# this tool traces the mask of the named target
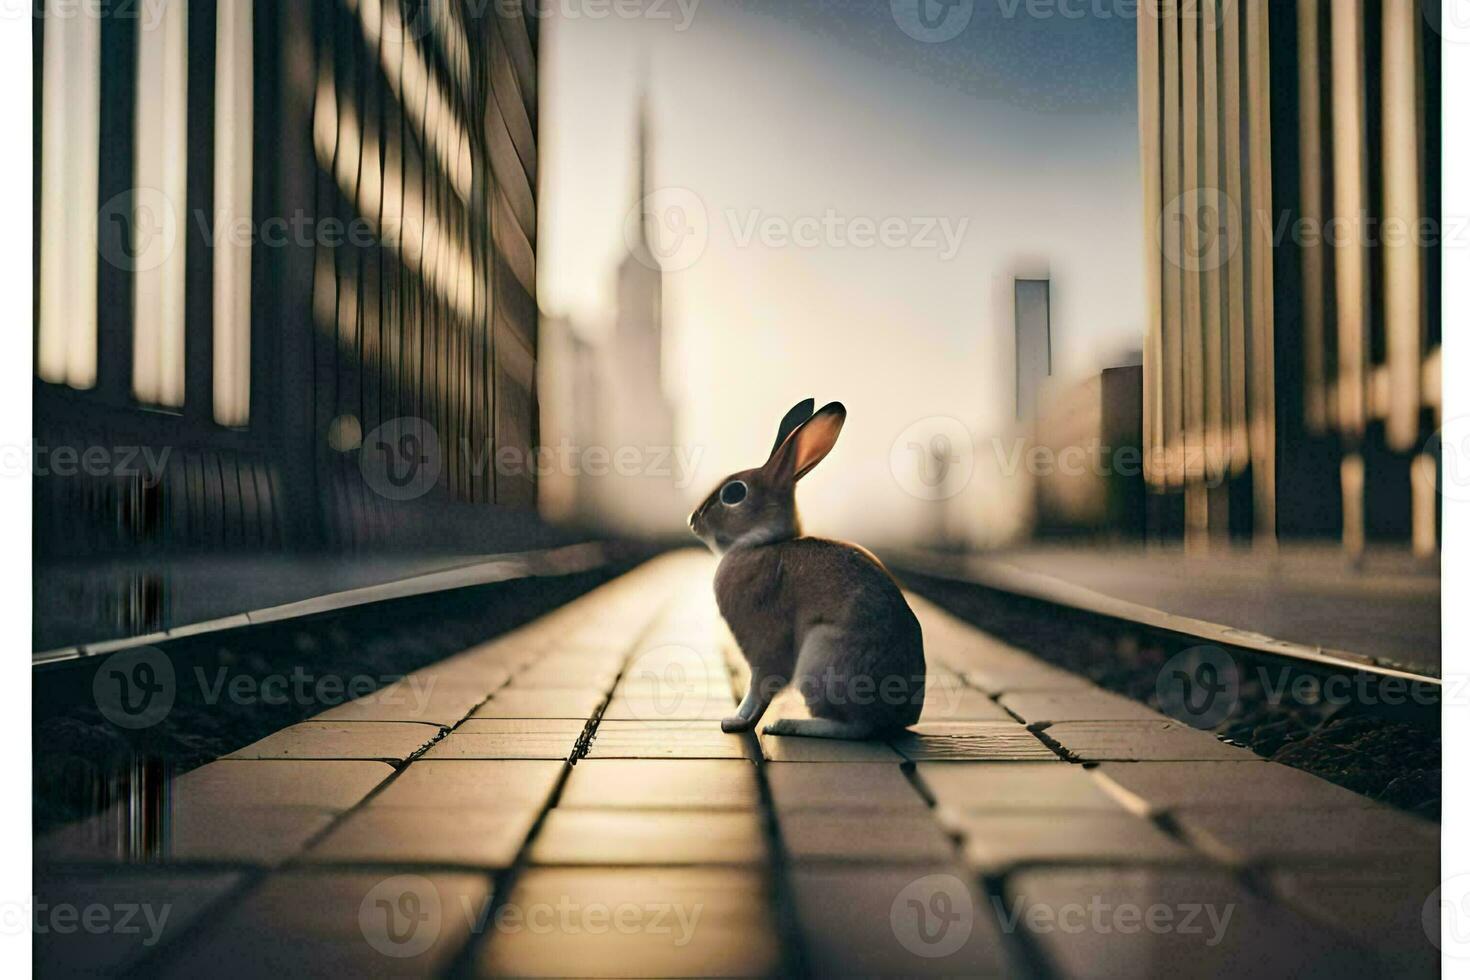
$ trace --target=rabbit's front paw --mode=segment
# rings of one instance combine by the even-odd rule
[[[754,726],[754,722],[739,715],[735,715],[726,718],[721,721],[720,725],[722,732],[731,734],[749,732]]]

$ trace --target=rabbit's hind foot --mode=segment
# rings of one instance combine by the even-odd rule
[[[777,719],[763,729],[764,734],[780,736],[798,736],[835,739],[864,740],[872,737],[876,732],[872,726],[860,723],[848,722],[817,718]]]

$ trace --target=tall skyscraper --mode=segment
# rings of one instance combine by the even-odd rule
[[[675,489],[671,464],[674,435],[674,411],[665,389],[663,370],[663,273],[649,225],[659,217],[648,210],[650,196],[656,188],[651,178],[649,113],[646,94],[639,101],[631,206],[638,214],[635,236],[617,269],[616,320],[604,361],[608,372],[602,389],[607,401],[601,445],[627,460],[638,459],[637,472],[615,465],[613,474],[601,480],[607,491],[598,494],[602,520],[621,530],[650,534],[678,530],[682,525],[683,511]]]
[[[1016,419],[1029,422],[1035,418],[1042,382],[1051,375],[1050,279],[1030,279],[1016,278],[1014,290],[1016,377]]]
[[[663,271],[650,225],[659,216],[648,207],[655,186],[651,181],[649,116],[646,97],[639,101],[628,229],[628,250],[616,267],[616,309],[610,331],[594,344],[572,323],[557,317],[543,320],[543,345],[555,383],[543,386],[557,418],[554,429],[580,452],[578,471],[570,477],[574,484],[543,495],[543,504],[552,515],[618,533],[656,535],[681,531],[686,510],[676,485],[678,458],[674,450],[674,410],[665,388],[663,368]]]

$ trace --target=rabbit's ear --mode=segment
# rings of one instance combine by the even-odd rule
[[[846,418],[846,408],[838,401],[825,406],[799,427],[788,437],[772,456],[765,468],[776,483],[793,483],[803,477],[827,455],[835,444]]]
[[[794,430],[812,418],[815,410],[815,402],[813,398],[809,398],[796,404],[782,419],[778,428],[778,433],[772,448],[771,454],[773,457]]]

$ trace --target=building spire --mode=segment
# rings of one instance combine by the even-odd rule
[[[652,191],[649,169],[649,147],[650,143],[648,95],[648,63],[646,52],[640,59],[637,71],[638,83],[636,130],[634,204],[641,212],[647,197]],[[639,224],[639,244],[645,252],[651,253],[648,238],[647,217],[646,212]]]

